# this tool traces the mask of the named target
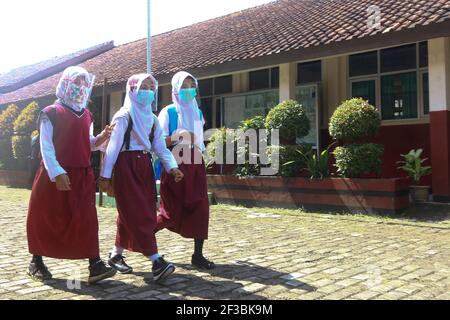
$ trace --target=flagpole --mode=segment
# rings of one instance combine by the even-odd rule
[[[152,60],[151,53],[151,26],[150,11],[151,7],[150,0],[146,0],[148,1],[148,7],[147,5],[148,13],[147,11],[148,22],[148,26],[147,45],[147,73],[150,74],[152,69],[152,67],[151,62],[152,64],[151,58]]]

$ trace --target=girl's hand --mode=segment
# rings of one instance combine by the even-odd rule
[[[170,171],[171,174],[174,178],[176,183],[180,182],[184,177],[184,174],[177,168],[175,168]]]
[[[112,181],[113,180],[101,177],[100,177],[98,181],[98,185],[100,190],[106,193],[107,193],[108,196],[114,196],[113,185],[112,186]]]
[[[105,128],[97,137],[96,145],[97,147],[101,145],[110,138],[112,133],[114,129],[116,124],[114,123],[115,124],[108,125],[107,124]]]
[[[63,174],[56,177],[55,180],[57,190],[62,191],[69,191],[71,190],[71,186],[70,180],[67,174]]]

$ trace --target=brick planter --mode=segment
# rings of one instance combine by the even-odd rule
[[[301,208],[313,211],[319,211],[381,213],[397,213],[409,207],[409,181],[403,178],[383,179],[359,179],[329,178],[321,180],[312,180],[305,178],[259,177],[240,180],[236,177],[232,176],[208,175],[208,181],[209,191],[213,193],[217,202],[256,207]]]
[[[16,187],[29,188],[31,187],[31,184],[29,180],[29,172],[27,171],[9,170],[0,170],[0,185]]]

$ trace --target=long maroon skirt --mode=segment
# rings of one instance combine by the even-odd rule
[[[50,181],[45,167],[41,164],[36,175],[33,185],[29,205],[27,223],[27,232],[29,252],[34,255],[64,259],[79,259],[94,258],[99,256],[98,226],[97,214],[95,204],[95,180],[92,168],[79,168],[65,169],[71,182],[71,191],[58,191],[55,183]]]
[[[150,256],[158,252],[155,234],[154,232],[156,225],[156,186],[150,153],[145,154],[141,151],[132,151],[128,152],[121,152],[116,163],[114,171],[114,190],[118,212],[116,242],[116,246],[135,252],[143,253],[146,256]]]
[[[161,177],[160,196],[161,200],[160,205],[160,213],[158,216],[156,231],[166,228],[180,235],[185,238],[190,238],[200,240],[204,240],[208,239],[209,216],[209,206],[205,165],[203,159],[201,164],[194,164],[195,152],[197,154],[198,159],[202,159],[201,155],[198,149],[191,149],[191,164],[182,164],[178,166],[184,175],[184,179],[180,182],[176,183],[173,177],[163,170]]]

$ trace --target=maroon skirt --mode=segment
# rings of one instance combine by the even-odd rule
[[[158,252],[155,234],[154,232],[156,225],[156,202],[157,198],[156,193],[156,186],[150,153],[145,154],[141,151],[133,151],[129,152],[121,152],[116,163],[114,170],[114,190],[118,212],[116,242],[116,246],[126,249],[130,251],[142,253],[146,256],[150,256]]]
[[[201,153],[196,149],[191,149],[191,164],[182,164],[178,166],[184,175],[184,179],[180,182],[176,183],[173,177],[164,170],[161,175],[160,198],[160,211],[157,222],[157,231],[161,230],[165,228],[178,234],[185,238],[190,238],[200,240],[204,240],[208,239],[209,216],[209,206],[205,165],[203,159],[201,164],[194,164],[194,153]],[[197,154],[198,159],[202,159],[201,154]]]
[[[55,183],[50,181],[45,167],[41,164],[36,175],[33,185],[29,205],[27,223],[27,232],[29,252],[34,255],[64,259],[78,259],[95,258],[99,256],[98,226],[97,214],[95,204],[95,181],[93,172],[91,168],[71,168],[65,169],[71,182],[71,191],[58,191]]]

